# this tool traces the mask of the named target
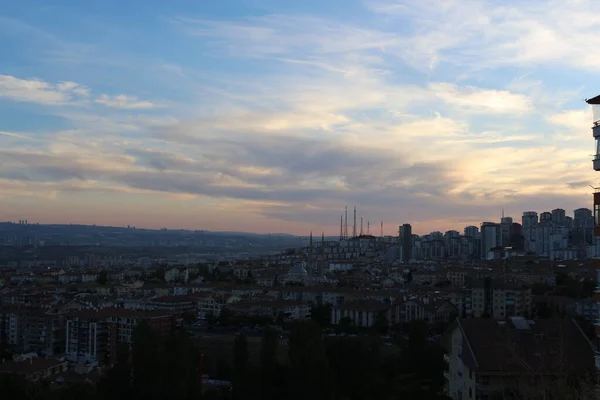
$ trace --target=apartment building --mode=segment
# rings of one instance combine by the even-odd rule
[[[342,318],[349,318],[356,327],[369,327],[374,325],[378,318],[384,317],[390,326],[398,322],[400,318],[400,306],[397,304],[387,304],[383,302],[375,301],[359,301],[349,302],[337,305],[332,308],[331,324],[337,325]]]
[[[442,339],[446,350],[444,357],[446,368],[444,375],[447,395],[456,400],[471,399],[476,400],[491,399],[499,393],[530,389],[540,395],[544,389],[550,390],[552,384],[567,378],[572,373],[583,375],[594,370],[594,348],[574,320],[566,319],[551,319],[535,321],[529,321],[521,317],[513,317],[506,321],[497,321],[490,319],[457,319]]]
[[[175,319],[171,312],[158,310],[146,311],[130,310],[119,308],[104,308],[106,309],[76,311],[67,315],[66,332],[66,355],[68,360],[84,364],[109,363],[115,359],[118,345],[122,343],[130,344],[132,340],[132,335],[136,326],[143,321],[147,322],[151,328],[155,329],[164,338],[175,328]]]
[[[38,357],[34,354],[29,354],[24,358],[17,358],[14,360],[4,362],[0,364],[0,374],[15,374],[23,376],[28,380],[34,382],[41,381],[66,371],[68,367],[68,361],[63,359],[45,358]]]
[[[235,303],[241,299],[239,296],[234,296],[225,294],[213,293],[208,293],[202,296],[198,296],[198,299],[196,303],[198,320],[206,320],[209,315],[218,316],[224,306]]]
[[[484,279],[475,281],[472,285],[470,298],[471,302],[471,316],[478,318],[487,315],[495,319],[505,319],[512,316],[527,316],[531,315],[532,307],[532,295],[531,288],[523,284],[508,281],[501,278],[486,278]]]
[[[0,309],[0,342],[5,343],[11,346],[15,346],[18,351],[24,350],[25,342],[25,333],[26,319],[24,314],[17,308],[8,308]]]

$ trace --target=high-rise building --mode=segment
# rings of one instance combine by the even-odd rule
[[[483,222],[481,226],[481,231],[480,235],[481,239],[481,258],[486,259],[490,257],[490,253],[495,247],[501,246],[502,240],[501,224],[490,222]]]
[[[535,246],[535,241],[534,237],[536,232],[534,231],[538,224],[538,213],[534,211],[525,211],[522,216],[522,224],[525,250],[532,251],[532,252],[536,251]]]
[[[575,210],[574,209],[574,214],[572,230],[572,241],[574,245],[591,245],[593,241],[594,217],[591,209],[585,208],[580,208]]]
[[[593,169],[596,171],[600,171],[600,115],[596,112],[600,111],[600,95],[585,101],[589,104],[592,105],[594,113],[592,132],[596,142],[596,153],[593,159]],[[600,238],[600,192],[597,188],[593,196],[594,230],[594,235],[597,242]],[[598,255],[594,253],[595,259],[596,257],[595,263],[597,278],[596,292],[597,308],[600,308],[600,261],[597,257]],[[600,339],[600,319],[596,323],[596,330],[597,340]],[[596,367],[600,366],[600,356],[596,354]]]
[[[464,236],[472,237],[473,239],[477,239],[479,236],[479,228],[475,226],[468,226],[464,228]]]
[[[410,262],[412,255],[412,248],[413,244],[412,235],[412,228],[410,224],[403,224],[399,229],[400,242],[401,248],[401,260],[406,263]]]
[[[550,212],[542,212],[540,215],[540,223],[551,223],[552,221],[552,213]]]
[[[563,209],[558,208],[551,211],[553,224],[557,226],[564,226],[565,222],[566,214],[564,209]]]
[[[510,237],[511,246],[515,249],[523,250],[525,247],[525,240],[524,238],[522,225],[518,223],[514,223],[512,224],[511,233],[511,239]]]
[[[511,231],[513,220],[511,217],[502,217],[501,220],[501,245],[506,247],[511,245],[510,243]]]

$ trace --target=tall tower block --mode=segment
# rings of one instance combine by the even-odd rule
[[[593,161],[593,169],[596,171],[600,171],[600,95],[585,101],[592,106],[593,112],[593,118],[592,131],[595,142],[596,151],[592,161]],[[594,188],[593,201],[594,227],[594,235],[597,243],[600,239],[600,187]],[[596,278],[597,280],[595,298],[596,298],[596,305],[600,310],[600,255],[595,250],[594,259],[594,265],[596,272]],[[595,322],[596,328],[596,353],[595,358],[596,364],[596,368],[600,370],[600,354],[598,351],[598,345],[600,342],[600,318]]]

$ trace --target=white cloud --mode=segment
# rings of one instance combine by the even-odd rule
[[[0,96],[9,98],[16,101],[21,101],[55,105],[66,103],[69,99],[68,95],[58,90],[46,82],[35,79],[21,79],[8,75],[0,75]]]
[[[566,127],[574,131],[578,131],[582,133],[591,128],[592,124],[592,113],[590,107],[585,109],[577,110],[569,110],[552,115],[547,119],[553,124]]]
[[[5,97],[15,101],[20,101],[51,105],[63,105],[73,101],[73,94],[80,95],[87,95],[88,91],[86,87],[74,82],[61,82],[55,85],[49,83],[38,79],[22,79],[9,75],[0,75],[0,97]]]
[[[157,105],[149,101],[144,101],[132,96],[121,95],[111,96],[104,94],[95,99],[96,103],[104,105],[108,107],[128,110],[141,109],[149,109],[156,108]]]
[[[484,89],[471,86],[460,87],[456,85],[447,83],[434,83],[429,85],[435,95],[452,105],[477,113],[508,114],[521,114],[533,111],[533,105],[531,101],[527,96],[520,94],[515,94],[505,90],[500,90]]]
[[[415,50],[424,57],[421,66],[425,67],[435,58],[462,65],[470,69],[488,68],[502,66],[536,66],[551,62],[594,71],[600,62],[600,54],[596,51],[600,45],[600,16],[595,11],[596,3],[588,0],[573,0],[535,1],[520,3],[516,6],[503,2],[488,2],[465,0],[450,0],[442,2],[426,0],[416,2],[406,1],[371,2],[368,7],[375,13],[398,19],[411,28],[412,34],[406,37],[413,43],[428,44]]]

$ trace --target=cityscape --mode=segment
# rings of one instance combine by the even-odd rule
[[[4,45],[0,62],[0,397],[13,400],[588,400],[600,398],[600,134],[600,96],[597,49],[600,23],[592,0],[505,2],[369,0],[278,2],[269,0],[82,2],[7,2],[0,17],[0,40]]]

